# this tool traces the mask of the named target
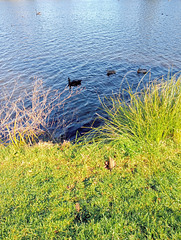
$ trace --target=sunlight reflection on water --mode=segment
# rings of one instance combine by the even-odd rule
[[[152,78],[158,77],[167,73],[169,68],[174,72],[181,70],[181,43],[180,39],[181,27],[181,0],[172,1],[158,0],[153,1],[137,0],[124,0],[120,1],[105,0],[101,1],[95,0],[75,0],[67,1],[45,0],[29,1],[25,0],[17,1],[0,1],[0,20],[1,24],[0,33],[0,87],[7,86],[9,89],[13,88],[13,83],[17,80],[21,89],[31,89],[30,85],[35,77],[43,79],[45,88],[52,87],[61,91],[66,86],[68,76],[72,79],[82,79],[83,92],[78,97],[79,99],[66,106],[63,113],[59,112],[59,117],[65,115],[66,119],[72,119],[72,124],[68,130],[67,136],[71,138],[77,129],[93,120],[100,106],[98,96],[110,95],[114,92],[118,92],[120,84],[123,78],[128,71],[132,70],[135,72],[127,76],[128,82],[134,86],[139,82],[140,78],[136,73],[138,67],[143,67],[151,70]],[[106,69],[115,69],[117,74],[108,78],[106,74]],[[72,118],[72,108],[76,110],[76,115]],[[36,10],[41,12],[40,16],[36,16]]]

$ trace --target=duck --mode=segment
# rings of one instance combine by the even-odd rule
[[[109,76],[113,74],[116,74],[116,71],[114,70],[107,70],[107,76]]]
[[[148,72],[147,69],[144,69],[138,68],[137,72],[138,74],[141,73],[146,74]]]
[[[77,86],[81,85],[81,81],[83,80],[73,80],[72,82],[68,76],[68,85],[70,89],[72,86]]]
[[[34,11],[36,11],[36,15],[41,15],[41,12],[37,12],[37,10]]]

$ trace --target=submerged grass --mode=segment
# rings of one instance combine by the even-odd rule
[[[130,102],[125,102],[121,99],[115,97],[110,99],[112,107],[103,104],[110,118],[105,120],[105,125],[94,132],[92,142],[72,144],[66,141],[61,144],[44,143],[42,142],[30,147],[26,145],[18,147],[11,145],[4,147],[0,144],[0,239],[76,239],[126,239],[130,240],[145,239],[181,239],[181,217],[180,213],[181,207],[181,169],[180,118],[180,77],[174,76],[170,81],[150,84],[142,93],[133,93],[129,88]],[[111,159],[117,164],[112,170],[107,169],[104,164]]]

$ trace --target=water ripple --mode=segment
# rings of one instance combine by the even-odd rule
[[[141,66],[150,69],[153,78],[167,73],[169,68],[174,72],[181,70],[181,43],[180,39],[181,27],[181,17],[179,9],[181,9],[181,0],[169,1],[148,1],[140,0],[120,1],[102,0],[104,1],[92,0],[78,0],[66,1],[46,0],[42,2],[41,0],[33,1],[22,0],[15,3],[4,0],[0,2],[0,20],[1,24],[0,33],[0,84],[1,88],[5,86],[12,88],[12,84],[16,81],[19,83],[19,87],[25,89],[31,89],[31,85],[34,77],[40,78],[44,80],[45,87],[51,87],[62,91],[67,84],[67,78],[82,80],[82,86],[84,89],[81,95],[77,96],[78,100],[72,100],[71,104],[67,104],[63,112],[58,113],[60,118],[63,116],[69,121],[73,121],[66,130],[68,136],[72,137],[74,133],[84,125],[91,123],[99,109],[100,105],[98,97],[108,96],[119,91],[122,80],[127,72],[132,71],[127,77],[127,81],[135,87],[141,78],[136,73],[137,68]],[[117,74],[108,78],[106,74],[106,69],[115,69]],[[42,16],[36,16],[35,8],[41,12]],[[72,115],[73,109],[76,112]],[[121,87],[126,87],[125,83]]]

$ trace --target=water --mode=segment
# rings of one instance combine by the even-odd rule
[[[0,0],[0,85],[1,89],[5,88],[12,89],[16,81],[20,91],[26,90],[30,92],[35,78],[43,79],[45,89],[50,87],[61,91],[67,86],[67,78],[74,79],[81,79],[83,88],[80,94],[65,106],[64,111],[58,113],[59,117],[65,116],[65,121],[70,122],[65,131],[67,138],[73,138],[77,130],[82,131],[82,126],[87,126],[92,122],[100,108],[98,97],[108,96],[119,91],[122,80],[126,73],[129,84],[136,87],[142,76],[137,75],[136,71],[140,66],[151,70],[152,79],[167,74],[170,68],[173,73],[181,70],[181,0],[104,0],[26,0],[12,1]],[[106,72],[107,69],[115,69],[117,74],[107,77]],[[41,15],[36,15],[36,11],[41,12]],[[127,87],[123,83],[122,88]],[[59,129],[59,135],[63,130]]]

